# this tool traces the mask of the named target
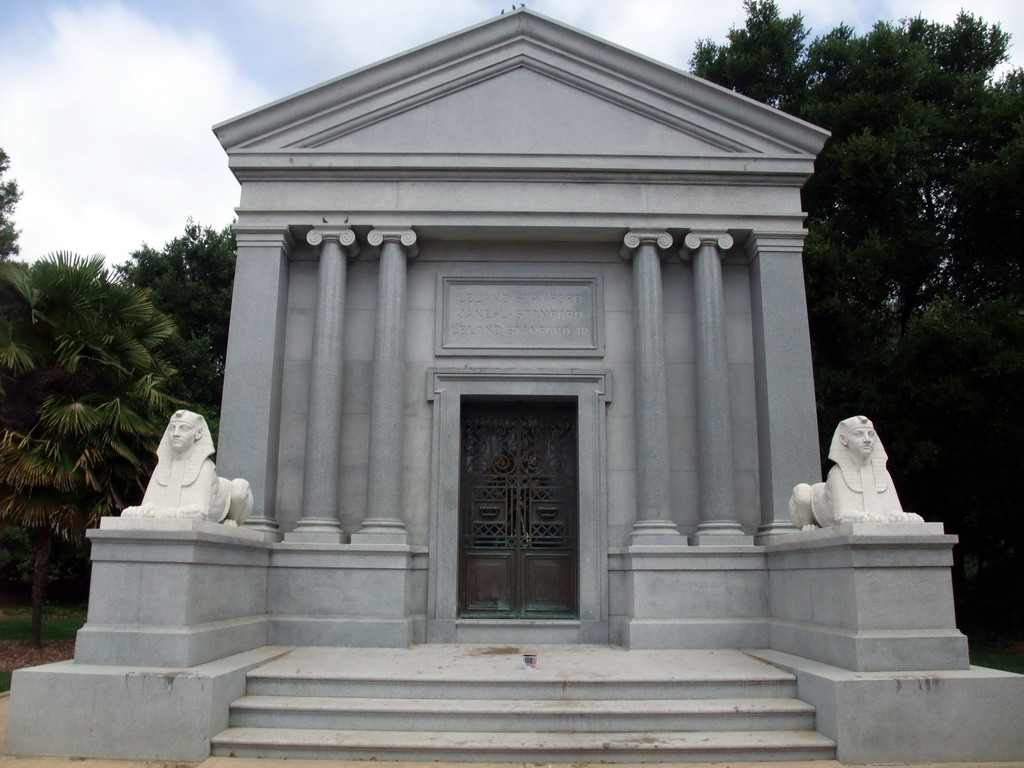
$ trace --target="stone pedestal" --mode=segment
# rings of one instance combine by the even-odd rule
[[[76,663],[139,666],[189,667],[266,645],[268,634],[265,599],[270,546],[259,531],[230,527],[199,520],[104,518],[100,529],[88,531],[92,547],[92,575],[87,624],[77,633]]]
[[[775,537],[765,549],[770,576],[769,648],[858,672],[967,669],[969,665],[967,639],[956,629],[950,571],[955,536],[944,535],[942,524],[851,524]]]

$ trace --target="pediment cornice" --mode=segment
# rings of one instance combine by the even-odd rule
[[[715,155],[816,156],[828,133],[776,110],[527,10],[519,10],[306,90],[216,126],[214,131],[231,156],[239,152],[284,153],[323,150],[345,150],[346,138],[356,136],[363,146],[372,144],[377,127],[390,125],[393,134],[418,110],[462,107],[474,88],[498,82],[524,88],[524,77],[543,78],[561,93],[591,101],[603,116],[621,114],[625,120],[645,120],[662,133],[661,144],[669,143],[674,131],[688,150]]]

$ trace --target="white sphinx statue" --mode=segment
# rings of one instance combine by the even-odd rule
[[[795,527],[802,530],[834,526],[844,523],[924,523],[923,518],[916,514],[904,512],[886,467],[887,457],[871,421],[863,416],[853,416],[839,423],[833,436],[828,457],[835,465],[830,470],[824,483],[809,484],[801,483],[794,488],[789,503],[790,518]]]
[[[195,519],[236,526],[247,519],[253,507],[253,498],[248,480],[239,479],[229,480],[217,476],[215,465],[210,456],[216,451],[203,415],[180,409],[172,415],[157,450],[158,464],[150,480],[141,506],[126,507],[121,516],[132,518],[172,518]]]

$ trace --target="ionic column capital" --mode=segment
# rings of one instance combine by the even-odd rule
[[[379,257],[383,244],[393,242],[400,244],[406,252],[407,258],[414,258],[418,255],[417,234],[410,228],[399,228],[383,228],[371,230],[367,236],[367,242],[374,250],[375,255]]]
[[[730,234],[722,232],[698,232],[694,231],[687,234],[684,239],[684,247],[680,252],[680,256],[684,259],[691,258],[691,251],[695,251],[705,246],[712,246],[717,247],[720,256],[726,251],[732,248],[734,244],[734,239]]]
[[[620,251],[621,257],[626,260],[632,259],[635,251],[645,244],[649,244],[660,250],[665,250],[672,246],[673,238],[667,231],[647,230],[634,230],[627,232],[624,238],[624,243]],[[659,258],[664,257],[659,253]]]
[[[306,234],[306,242],[315,248],[328,241],[336,241],[341,247],[345,248],[350,257],[358,254],[359,249],[355,234],[351,229],[344,227],[315,227]]]

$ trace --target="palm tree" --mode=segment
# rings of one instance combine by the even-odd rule
[[[172,320],[154,308],[147,293],[109,275],[100,256],[86,258],[59,252],[31,265],[17,262],[0,262],[0,524],[22,525],[32,532],[34,543],[32,643],[41,648],[42,609],[53,537],[82,538],[85,529],[142,497],[146,473],[168,409],[173,403],[163,391],[164,380],[173,372],[159,353],[160,344],[174,332]]]

